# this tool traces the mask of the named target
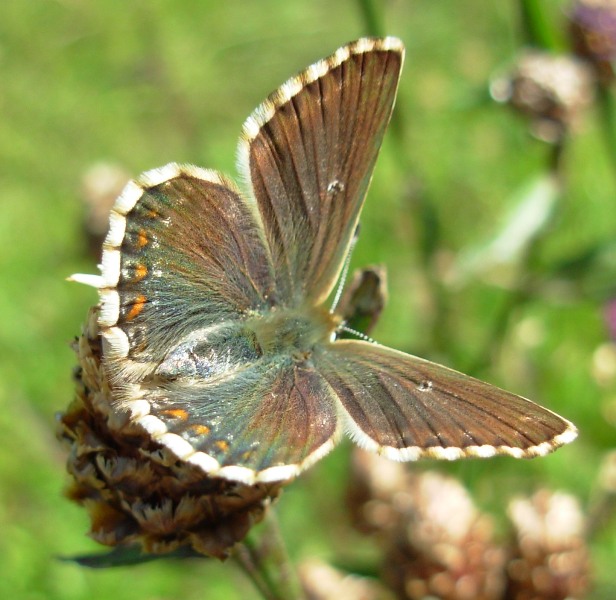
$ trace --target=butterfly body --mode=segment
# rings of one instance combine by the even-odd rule
[[[260,361],[297,362],[310,361],[315,349],[332,341],[341,322],[339,317],[320,307],[301,307],[297,309],[272,310],[267,313],[253,315],[241,322],[228,322],[192,332],[179,341],[168,353],[156,370],[160,377],[176,381],[181,378],[198,380],[205,384],[232,374]]]
[[[341,48],[282,85],[246,121],[238,150],[238,166],[247,189],[243,191],[219,172],[174,163],[145,173],[126,187],[112,209],[99,276],[75,275],[71,279],[98,287],[101,302],[98,323],[103,343],[103,363],[113,385],[114,405],[179,460],[198,465],[207,475],[250,483],[291,479],[331,450],[345,431],[359,445],[394,459],[486,457],[502,454],[518,457],[542,456],[577,436],[573,424],[526,399],[425,360],[369,342],[335,339],[342,320],[327,308],[327,300],[335,286],[354,235],[376,158],[393,108],[405,50],[396,38],[363,38]]]
[[[248,320],[248,326],[252,328],[265,357],[269,355],[289,355],[295,358],[311,355],[315,347],[331,341],[340,323],[340,318],[321,307],[302,307],[298,310],[282,310],[252,321]]]

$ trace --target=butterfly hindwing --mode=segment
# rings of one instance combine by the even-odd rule
[[[575,427],[563,418],[526,399],[437,364],[372,343],[343,340],[324,347],[317,360],[319,370],[336,393],[347,415],[349,433],[359,445],[398,460],[413,460],[423,457],[453,459],[468,456],[484,457],[502,454],[518,457],[530,457],[545,454],[575,438]]]
[[[288,360],[273,359],[268,361],[262,360],[246,364],[236,369],[228,368],[226,372],[209,380],[197,377],[171,381],[160,390],[163,409],[156,414],[165,424],[167,431],[177,438],[190,441],[189,462],[208,465],[214,458],[220,475],[247,481],[291,478],[331,449],[338,437],[337,400],[334,393],[319,373],[310,364],[294,364]],[[156,405],[156,393],[151,399]]]

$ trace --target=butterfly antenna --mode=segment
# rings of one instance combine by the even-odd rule
[[[365,341],[376,344],[376,340],[363,333],[346,326],[347,325],[343,325],[338,328],[338,331],[343,331],[350,334],[355,336]]]
[[[352,254],[359,237],[360,226],[359,223],[356,227],[354,234],[349,246],[339,280],[335,296],[330,310],[330,314],[334,313],[338,305],[341,298],[349,271]]]

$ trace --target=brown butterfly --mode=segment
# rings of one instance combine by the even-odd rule
[[[345,431],[358,445],[396,460],[504,456],[529,457],[544,455],[577,437],[574,425],[530,401],[434,363],[367,341],[335,340],[343,325],[342,318],[325,305],[340,275],[358,220],[381,143],[394,105],[405,48],[397,38],[358,39],[284,83],[246,120],[239,146],[239,169],[245,192],[218,172],[173,164],[145,173],[127,186],[112,208],[109,233],[105,241],[100,276],[76,275],[72,279],[97,287],[102,303],[98,321],[104,344],[104,365],[113,382],[116,406],[180,459],[200,466],[206,474],[249,483],[290,479],[330,451]]]

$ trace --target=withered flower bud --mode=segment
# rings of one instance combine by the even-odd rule
[[[354,271],[351,283],[347,286],[339,304],[338,311],[342,316],[347,326],[354,330],[368,335],[376,325],[387,302],[387,279],[385,267],[377,265]]]
[[[529,499],[519,499],[510,503],[509,515],[516,530],[516,539],[511,558],[508,564],[508,599],[523,600],[534,598],[584,598],[590,588],[590,559],[585,537],[585,518],[576,499],[568,494],[542,490]]]
[[[380,583],[367,578],[345,573],[325,563],[312,558],[300,564],[298,570],[301,583],[307,600],[380,600],[391,599],[391,595]]]
[[[101,346],[97,323],[97,309],[92,309],[83,333],[73,344],[80,364],[75,373],[77,391],[76,398],[64,414],[60,415],[58,436],[69,446],[68,470],[74,479],[67,493],[70,498],[87,508],[91,521],[91,536],[100,543],[111,546],[140,543],[144,551],[150,553],[167,553],[186,546],[201,554],[221,558],[227,557],[234,544],[242,540],[253,525],[261,520],[269,504],[280,492],[283,482],[248,485],[209,476],[196,466],[180,461],[151,439],[148,433],[130,422],[125,414],[111,408],[112,388],[101,362]]]
[[[596,68],[600,81],[605,84],[610,83],[614,78],[613,62],[616,58],[616,0],[579,0],[573,3],[569,14],[570,28],[574,49],[578,55],[587,59]]]
[[[81,183],[81,195],[84,206],[83,229],[89,252],[95,259],[100,261],[102,244],[108,231],[109,223],[109,213],[116,199],[129,180],[129,174],[119,166],[108,163],[99,163],[91,166],[84,174]]]
[[[496,101],[509,103],[513,108],[531,118],[531,133],[539,139],[552,143],[558,143],[571,128],[575,128],[583,111],[594,99],[594,79],[592,71],[584,61],[568,56],[536,51],[527,51],[519,57],[509,75],[495,79],[490,86],[491,95]]]
[[[402,466],[378,457],[357,451],[354,463],[354,491],[351,495],[355,519],[362,530],[376,534],[384,550],[383,579],[396,593],[398,598],[419,599],[430,597],[453,600],[496,600],[501,598],[504,587],[504,551],[494,543],[491,519],[478,511],[466,490],[455,479],[430,472],[413,474]]]

